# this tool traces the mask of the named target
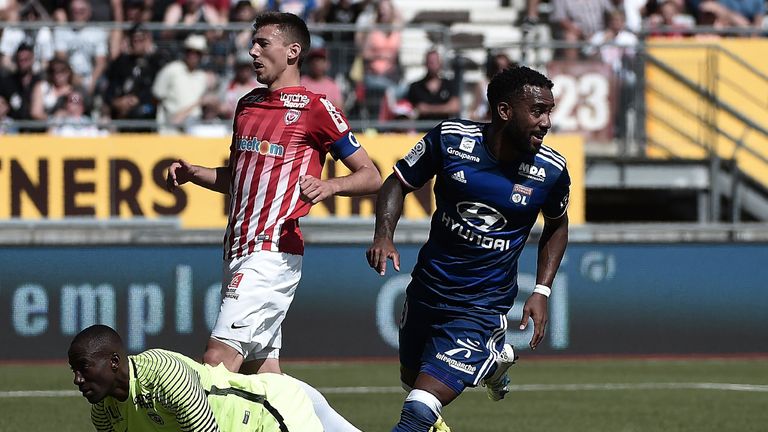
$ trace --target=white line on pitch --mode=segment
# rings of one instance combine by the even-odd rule
[[[768,385],[741,384],[727,383],[605,383],[601,384],[528,384],[512,386],[511,392],[570,391],[637,390],[712,390],[750,392],[768,392]],[[318,387],[319,392],[329,394],[380,394],[405,393],[401,387],[390,386],[388,387]],[[61,397],[73,397],[80,396],[80,392],[73,390],[22,390],[18,391],[0,391],[0,398]],[[468,389],[468,391],[483,391],[479,389]]]

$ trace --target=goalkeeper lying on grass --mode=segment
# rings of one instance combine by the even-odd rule
[[[91,418],[97,431],[121,432],[126,431],[196,431],[249,432],[294,431],[311,432],[324,430],[313,409],[311,401],[295,379],[285,375],[266,373],[251,375],[243,375],[230,372],[222,366],[213,367],[201,364],[178,353],[157,349],[153,349],[128,357],[120,337],[111,327],[96,325],[82,331],[73,340],[68,351],[69,363],[74,375],[74,383],[92,405]]]

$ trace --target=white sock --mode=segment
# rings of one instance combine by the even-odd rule
[[[323,395],[313,387],[302,381],[292,377],[304,390],[312,402],[315,413],[322,423],[325,432],[361,432],[331,407]]]

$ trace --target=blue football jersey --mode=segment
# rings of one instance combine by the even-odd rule
[[[434,191],[437,208],[432,217],[429,238],[421,249],[412,274],[414,281],[409,288],[408,295],[448,308],[476,308],[506,313],[511,306],[517,293],[518,259],[540,211],[545,217],[554,218],[562,216],[567,210],[570,181],[564,157],[549,147],[542,145],[539,151],[512,162],[501,162],[494,157],[483,138],[490,124],[463,120],[450,120],[443,122],[426,134],[394,168],[396,174],[407,188],[418,189],[435,176]]]

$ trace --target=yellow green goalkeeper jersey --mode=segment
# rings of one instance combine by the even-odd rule
[[[277,374],[242,375],[230,372],[222,365],[215,367],[204,365],[178,353],[157,349],[153,349],[134,356],[129,356],[130,379],[129,396],[123,403],[110,396],[92,406],[91,419],[97,431],[122,432],[178,431],[189,432],[254,432],[291,431],[322,432],[323,428],[315,414],[310,400],[301,388],[289,377]]]

